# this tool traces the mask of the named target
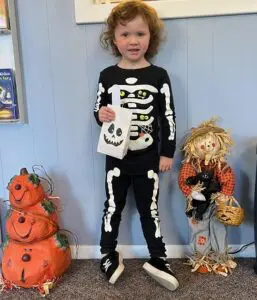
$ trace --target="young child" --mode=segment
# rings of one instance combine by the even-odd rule
[[[158,172],[171,171],[172,161],[175,149],[175,115],[171,87],[169,77],[165,70],[150,63],[149,59],[156,54],[161,40],[163,24],[159,19],[155,10],[142,1],[138,0],[121,1],[112,11],[107,20],[107,28],[100,39],[107,49],[111,47],[114,55],[120,58],[119,63],[103,70],[100,74],[98,92],[94,112],[96,120],[100,126],[104,122],[109,122],[115,120],[115,114],[107,105],[112,103],[112,87],[117,84],[120,89],[121,106],[132,110],[133,114],[128,154],[121,160],[108,156],[106,158],[106,199],[102,225],[102,231],[100,244],[103,257],[100,268],[106,275],[110,283],[114,284],[125,268],[120,255],[116,250],[118,231],[121,219],[121,214],[125,205],[128,188],[132,185],[145,239],[150,253],[151,259],[142,266],[155,280],[170,290],[175,290],[179,284],[166,259],[166,251],[160,230],[160,222],[158,210],[158,197],[159,181]],[[161,139],[160,152],[158,148],[158,130],[160,126],[161,132]]]

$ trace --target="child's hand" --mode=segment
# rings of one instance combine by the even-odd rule
[[[115,113],[111,108],[106,106],[102,106],[99,111],[98,113],[99,119],[102,122],[110,122],[114,120],[115,118]]]
[[[164,172],[169,171],[171,170],[172,166],[173,159],[168,157],[162,156],[160,156],[159,168],[160,172]]]

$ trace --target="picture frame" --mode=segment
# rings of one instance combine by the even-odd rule
[[[8,9],[8,5],[7,0],[0,0],[0,31],[10,30],[10,25]]]
[[[212,16],[221,15],[246,14],[255,13],[257,12],[257,0],[156,0],[154,1],[145,1],[155,8],[162,19],[181,18]],[[119,0],[114,0],[116,2],[112,4],[112,0],[75,0],[75,19],[77,24],[94,23],[103,23],[106,19],[112,8],[116,5]]]

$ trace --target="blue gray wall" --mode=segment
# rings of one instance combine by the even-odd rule
[[[6,199],[8,195],[6,189],[9,179],[24,166],[31,170],[32,164],[42,164],[55,182],[55,194],[60,195],[63,210],[60,214],[63,226],[78,235],[80,245],[98,245],[104,197],[104,157],[96,152],[99,129],[92,116],[99,70],[115,62],[112,56],[99,47],[99,37],[103,24],[75,25],[73,0],[17,0],[25,81],[25,87],[29,122],[25,125],[0,125],[0,198]],[[169,20],[165,21],[167,40],[154,63],[161,65],[167,69],[171,77],[177,115],[178,147],[187,130],[214,115],[222,117],[220,125],[231,129],[236,145],[230,158],[231,165],[237,170],[236,196],[246,211],[246,222],[239,228],[229,229],[230,244],[243,244],[253,240],[253,203],[256,157],[255,150],[257,139],[256,113],[257,85],[257,43],[256,39],[257,15],[241,15],[204,18]],[[177,178],[181,157],[178,149],[172,174],[161,175],[160,208],[163,235],[167,244],[173,245],[188,244],[188,228],[184,210],[184,199],[177,186]],[[132,196],[130,194],[124,214],[120,232],[120,243],[139,245],[144,243],[137,214]],[[4,56],[1,42],[1,57]]]

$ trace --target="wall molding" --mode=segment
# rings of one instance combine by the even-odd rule
[[[100,246],[96,246],[80,245],[78,247],[77,256],[76,253],[76,247],[72,245],[71,247],[72,253],[72,257],[75,259],[97,259],[101,258],[100,250]],[[121,245],[116,248],[122,253],[123,258],[148,258],[149,256],[147,247],[144,245]],[[166,253],[168,258],[185,258],[186,254],[190,253],[189,246],[185,245],[166,245],[167,253]],[[241,252],[233,256],[240,257],[246,258],[255,257],[255,249],[253,244]],[[233,252],[235,251],[244,245],[229,245]]]

